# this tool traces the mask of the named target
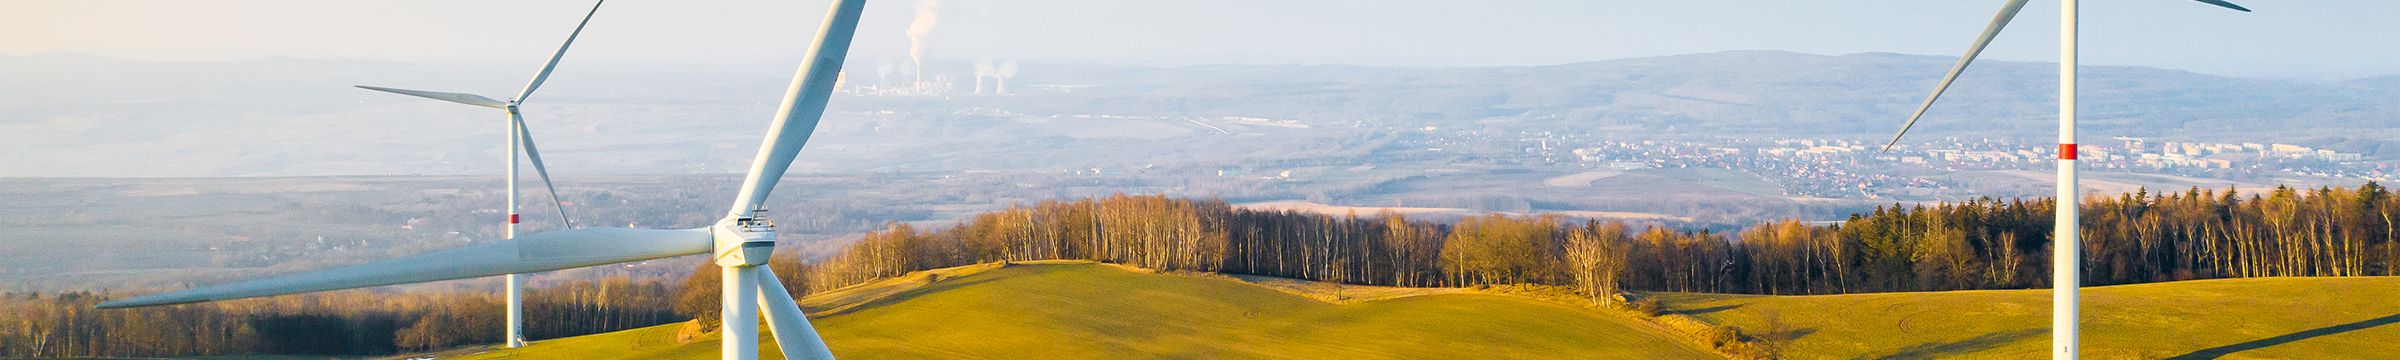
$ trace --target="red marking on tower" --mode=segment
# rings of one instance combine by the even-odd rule
[[[2076,160],[2077,158],[2076,144],[2068,143],[2061,143],[2059,149],[2059,159],[2064,160]]]
[[[510,214],[508,217],[508,223],[515,224],[519,223],[519,214]]]

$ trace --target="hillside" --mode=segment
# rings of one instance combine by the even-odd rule
[[[1146,274],[1108,265],[1085,263],[1046,263],[991,268],[987,265],[933,271],[938,281],[916,276],[811,296],[804,302],[836,355],[844,359],[1018,358],[1305,358],[1309,359],[1468,358],[1706,359],[1718,357],[1654,326],[1609,313],[1545,301],[1489,294],[1432,294],[1392,298],[1338,305],[1225,277]],[[458,359],[707,359],[716,357],[717,342],[713,335],[688,343],[675,342],[678,324],[621,332],[538,342],[520,351],[491,351]],[[769,357],[778,354],[770,341],[761,341]]]
[[[1092,263],[1052,262],[1004,267],[985,265],[949,269],[811,296],[804,302],[837,355],[846,359],[917,358],[1716,358],[1683,338],[1622,316],[1549,301],[1439,289],[1357,291],[1339,305],[1269,288],[1308,288],[1290,283],[1145,273]],[[2268,278],[2194,281],[2090,288],[2085,291],[2086,356],[2095,359],[2175,359],[2356,358],[2370,354],[2400,353],[2400,304],[2388,300],[2400,290],[2400,278]],[[1795,338],[1785,355],[1793,359],[2037,358],[2048,341],[2045,289],[1815,296],[1762,296],[1656,293],[1672,312],[1714,323],[1738,326],[1753,334],[1772,334],[1774,318]],[[636,330],[539,342],[518,352],[471,347],[439,355],[475,353],[458,359],[597,359],[714,358],[714,335],[678,344],[678,324]]]
[[[2400,353],[2400,307],[2392,298],[2400,292],[2400,277],[2368,278],[2264,278],[2188,281],[2087,288],[2083,293],[2084,356],[2095,359],[2358,359]],[[2041,358],[2048,343],[2049,290],[2006,290],[1809,296],[1755,296],[1707,294],[1659,294],[1672,310],[1711,322],[1764,330],[1778,317],[1797,335],[1789,353],[1793,359],[1928,359],[1933,358],[2012,359]]]

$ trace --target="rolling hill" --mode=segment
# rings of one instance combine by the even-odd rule
[[[1008,266],[982,265],[931,271],[808,297],[804,302],[838,356],[848,359],[909,358],[1720,358],[1668,329],[1618,313],[1547,300],[1453,289],[1350,288],[1329,293],[1330,285],[1221,276],[1160,274],[1086,262],[1046,262]],[[2359,358],[2400,352],[2400,307],[2389,299],[2400,292],[2400,278],[2272,278],[2193,281],[2091,288],[2086,290],[2086,356],[2096,359],[2150,359]],[[1796,359],[2038,358],[2047,343],[2046,289],[1811,296],[1769,296],[1657,293],[1672,313],[1711,323],[1739,326],[1754,334],[1775,334],[1777,321],[1794,340],[1784,355]],[[431,355],[463,359],[714,359],[716,346],[714,334],[678,341],[681,324],[538,342],[522,350],[468,348]],[[1314,289],[1314,297],[1276,289]],[[768,357],[776,355],[771,341],[763,341]]]
[[[1626,317],[1554,302],[1502,295],[1431,292],[1344,305],[1321,301],[1226,277],[1149,274],[1101,264],[1052,262],[999,267],[989,265],[947,269],[808,297],[804,302],[837,356],[844,359],[1019,358],[1291,358],[1320,359],[1445,358],[1707,359],[1719,357],[1661,328]],[[713,334],[683,344],[676,341],[679,324],[540,342],[517,351],[495,350],[458,359],[714,359],[718,341]],[[770,357],[779,354],[769,339],[761,344]]]
[[[2400,317],[2400,278],[2266,278],[2203,280],[2086,288],[2083,294],[2084,357],[2094,359],[2346,359],[2385,358],[2400,353]],[[1714,323],[1734,325],[1746,329],[1768,329],[1777,318],[1796,336],[1788,353],[1794,359],[1924,359],[1939,358],[2006,359],[2041,358],[2049,342],[2049,290],[1927,292],[1809,296],[1763,296],[1707,294],[1660,294],[1660,298],[1674,311]]]

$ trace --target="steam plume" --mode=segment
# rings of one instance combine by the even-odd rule
[[[926,50],[926,40],[939,18],[942,6],[941,0],[919,0],[914,7],[917,11],[916,16],[906,33],[911,42],[909,52],[911,58],[920,71],[923,65],[923,56]],[[918,81],[922,83],[922,74],[919,70]]]

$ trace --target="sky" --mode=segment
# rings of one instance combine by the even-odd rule
[[[933,15],[923,41],[926,56],[937,59],[1070,60],[1165,66],[1220,63],[1269,64],[1339,64],[1430,67],[1542,65],[1737,50],[1777,50],[1830,55],[1870,52],[1957,56],[1997,10],[2003,0],[1793,0],[1553,1],[1510,0],[876,0],[869,3],[853,57],[889,62],[907,58],[910,41],[905,34],[921,13]],[[462,1],[186,0],[0,0],[0,54],[22,55],[60,50],[147,61],[236,61],[269,57],[378,59],[400,61],[538,61],[546,57],[593,3],[561,0]],[[2158,67],[2221,75],[2321,81],[2400,73],[2400,20],[2400,0],[2234,0],[2257,11],[2245,14],[2186,0],[2094,0],[2083,4],[2084,64]],[[569,58],[573,61],[742,63],[796,59],[824,16],[827,0],[616,0],[603,6]],[[2056,61],[2058,1],[2035,0],[1984,57],[1999,60]]]

